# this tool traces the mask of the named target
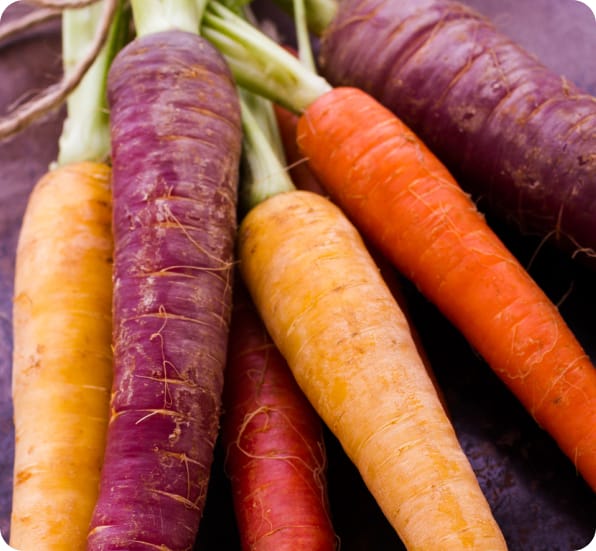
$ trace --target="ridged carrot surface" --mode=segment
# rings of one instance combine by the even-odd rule
[[[237,284],[234,293],[234,305],[230,334],[228,362],[226,369],[223,404],[225,413],[222,422],[222,442],[225,449],[225,470],[230,480],[242,549],[246,551],[335,551],[337,542],[330,515],[326,478],[326,450],[321,421],[296,383],[284,359],[268,334],[243,285]]]
[[[105,458],[98,498],[88,535],[88,550],[189,549],[194,545],[204,506],[219,423],[232,293],[232,278],[238,175],[241,141],[240,110],[235,86],[225,62],[214,47],[194,33],[173,30],[148,34],[131,41],[115,58],[108,77],[113,173],[114,288],[113,313],[114,377]]]

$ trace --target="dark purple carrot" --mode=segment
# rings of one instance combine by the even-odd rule
[[[447,166],[460,184],[478,200],[483,209],[518,227],[522,232],[541,236],[596,267],[596,98],[583,92],[566,79],[554,73],[495,28],[489,20],[464,5],[452,0],[341,0],[334,18],[323,33],[319,59],[322,73],[332,85],[355,85],[371,94],[403,120]]]
[[[114,288],[114,381],[106,452],[98,502],[94,512],[88,540],[88,550],[189,550],[193,546],[204,506],[214,446],[218,433],[231,304],[233,251],[236,222],[236,191],[241,142],[240,110],[235,84],[221,54],[198,34],[178,29],[143,33],[117,55],[110,71],[107,91],[110,106],[113,172]]]

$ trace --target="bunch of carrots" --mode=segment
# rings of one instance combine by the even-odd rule
[[[460,442],[394,275],[405,277],[452,323],[564,453],[591,490],[596,490],[596,369],[561,314],[491,227],[442,161],[413,130],[360,86],[334,86],[319,74],[310,46],[312,28],[334,29],[335,2],[292,2],[298,49],[294,54],[261,32],[247,3],[210,0],[102,0],[95,2],[57,2],[62,8],[64,77],[60,87],[0,122],[5,137],[65,100],[68,108],[56,163],[34,188],[22,226],[15,270],[13,393],[16,440],[10,545],[17,550],[192,550],[204,513],[217,446],[220,441],[243,550],[332,550],[341,548],[329,504],[325,429],[335,437],[407,550],[505,550],[508,545]],[[382,0],[345,3],[355,13],[380,13]],[[428,0],[412,11],[430,20],[441,2]],[[589,118],[592,99],[581,97],[579,118]],[[314,22],[308,15],[327,14]]]

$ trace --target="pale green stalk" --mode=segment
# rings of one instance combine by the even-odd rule
[[[108,157],[110,149],[109,120],[107,109],[106,90],[107,72],[115,54],[125,41],[128,19],[121,1],[116,12],[106,42],[91,66],[87,71],[78,85],[66,98],[66,117],[59,140],[59,150],[56,164],[61,165],[83,161],[103,161]],[[97,31],[97,24],[103,12],[103,1],[85,7],[64,10],[62,16],[62,51],[64,74],[70,74],[84,57],[91,46]]]
[[[298,59],[260,31],[256,27],[237,15],[218,2],[211,0],[208,5],[203,17],[201,34],[215,45],[224,56],[238,84],[254,93],[263,96],[295,113],[301,113],[320,96],[331,90],[331,86],[319,75],[307,67]]]
[[[134,21],[137,37],[170,30],[179,30],[194,33],[198,31],[207,0],[131,0]]]
[[[339,0],[304,0],[306,20],[309,30],[317,36],[321,36],[325,30],[329,25],[335,16],[338,8]],[[295,7],[292,0],[274,0],[280,7],[289,14],[293,16]]]
[[[242,112],[243,138],[243,161],[242,181],[240,199],[242,208],[247,211],[269,197],[284,192],[291,191],[296,189],[287,171],[283,152],[278,133],[271,132],[273,125],[271,117],[274,115],[269,101],[246,91],[240,90],[240,101]]]
[[[310,36],[307,23],[307,14],[305,6],[305,0],[293,0],[294,8],[294,17],[296,34],[298,51],[298,57],[303,64],[314,72],[316,71],[315,63],[312,51]]]

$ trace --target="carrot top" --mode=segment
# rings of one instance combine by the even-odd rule
[[[240,208],[246,212],[267,198],[278,193],[296,189],[285,167],[283,152],[281,148],[279,135],[271,130],[271,121],[274,116],[270,102],[264,98],[242,90],[240,96],[242,112],[243,138],[243,152],[242,156],[243,174],[240,195]]]
[[[338,8],[338,0],[305,0],[305,12],[306,22],[310,31],[315,35],[320,36],[335,16]],[[295,5],[293,0],[275,0],[275,3],[279,5],[284,11],[291,14],[295,14]]]
[[[224,56],[239,85],[278,104],[295,113],[300,114],[316,99],[333,88],[328,82],[297,58],[251,24],[218,1],[211,0],[208,4],[202,20],[202,34],[217,47]]]
[[[109,116],[107,106],[106,91],[107,75],[111,62],[119,49],[124,45],[128,38],[129,13],[123,0],[119,0],[111,24],[107,38],[99,53],[77,86],[66,98],[67,115],[59,140],[59,150],[56,164],[61,165],[83,161],[102,161],[108,158],[110,147]],[[95,38],[98,22],[103,10],[102,1],[82,8],[65,9],[62,13],[62,56],[64,73],[68,75],[77,68]]]

